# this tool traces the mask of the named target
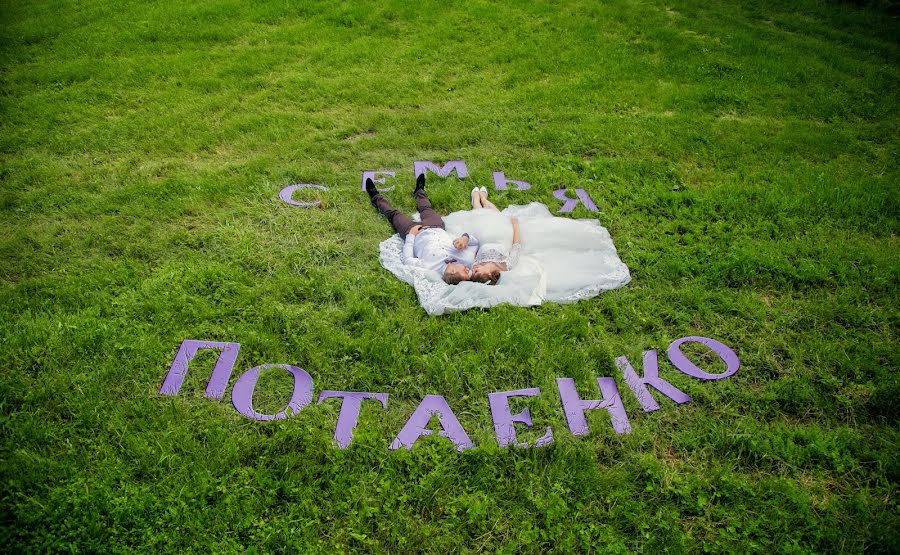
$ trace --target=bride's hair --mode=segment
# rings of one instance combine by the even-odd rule
[[[480,273],[478,274],[473,273],[471,278],[473,282],[474,281],[488,284],[489,285],[496,285],[499,280],[501,272],[497,269],[492,269],[491,271],[483,274]]]

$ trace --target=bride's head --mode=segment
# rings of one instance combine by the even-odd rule
[[[471,280],[476,282],[485,283],[489,285],[495,285],[499,280],[501,271],[497,264],[492,262],[488,262],[484,263],[473,265]]]

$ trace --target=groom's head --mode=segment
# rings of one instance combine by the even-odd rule
[[[455,285],[463,281],[469,280],[469,270],[465,265],[458,263],[448,263],[443,275],[443,281],[450,285]]]

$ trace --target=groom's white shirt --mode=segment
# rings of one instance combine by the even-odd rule
[[[435,227],[425,228],[417,235],[407,235],[401,255],[401,263],[433,271],[443,275],[447,264],[446,260],[451,258],[469,268],[473,265],[478,248],[478,240],[473,236],[469,235],[469,243],[465,249],[459,250],[453,246],[453,240],[444,229]]]

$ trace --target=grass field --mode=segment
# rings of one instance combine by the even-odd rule
[[[14,552],[648,552],[898,552],[900,459],[900,186],[900,48],[897,9],[880,4],[653,1],[596,2],[2,2],[0,33],[0,304],[2,520],[0,550]],[[392,233],[358,188],[362,169],[397,171],[391,199],[412,213],[413,160],[466,160],[470,178],[429,179],[431,198],[443,212],[466,208],[472,185],[490,185],[492,170],[532,183],[532,190],[492,193],[499,205],[541,201],[558,210],[552,190],[583,187],[598,204],[598,215],[579,207],[570,217],[599,217],[634,276],[629,286],[574,305],[491,309],[430,318],[418,306],[413,290],[379,267],[378,243]],[[307,369],[320,389],[390,393],[386,411],[366,401],[350,450],[331,447],[339,403],[314,404],[288,420],[262,424],[239,416],[229,401],[202,397],[215,354],[199,354],[178,397],[158,396],[160,384],[182,340],[237,341],[242,347],[232,379],[260,363],[289,363]],[[617,437],[603,411],[590,414],[591,435],[577,439],[568,432],[554,379],[574,377],[583,399],[597,398],[594,377],[616,377],[634,432]],[[728,380],[702,383],[678,373],[663,356],[670,341],[690,334],[714,338],[736,349],[743,368]],[[445,438],[422,438],[411,452],[387,447],[426,393],[444,395],[477,447],[459,454]],[[543,449],[500,449],[494,439],[487,394],[539,386],[541,397],[514,402],[514,411],[530,406],[536,427],[518,436],[531,442],[551,425],[557,442]],[[624,354],[636,365],[647,348],[661,351],[661,375],[693,398],[680,407],[657,394],[662,410],[643,414],[613,361]],[[286,372],[264,372],[253,402],[261,413],[283,409],[293,385]],[[298,200],[319,198],[323,208],[301,210],[278,201],[278,190],[291,183],[322,183],[330,191],[298,193]],[[723,371],[718,358],[705,357],[704,369]]]

